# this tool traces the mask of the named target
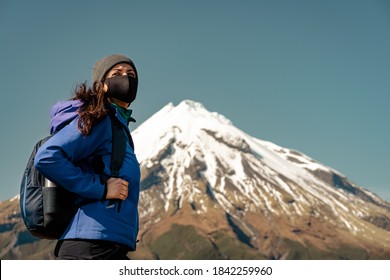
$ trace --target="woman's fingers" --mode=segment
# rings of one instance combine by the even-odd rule
[[[107,180],[107,194],[106,198],[109,199],[119,199],[124,200],[127,198],[128,194],[128,182],[120,178],[112,178],[112,177]]]

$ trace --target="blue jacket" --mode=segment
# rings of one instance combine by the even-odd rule
[[[112,140],[111,121],[109,115],[93,126],[91,133],[84,137],[78,129],[78,118],[77,109],[82,105],[80,101],[74,100],[57,103],[52,110],[51,132],[56,134],[47,141],[37,152],[34,163],[37,170],[50,180],[76,194],[79,201],[85,201],[89,203],[83,203],[60,239],[87,239],[112,241],[128,247],[134,251],[138,232],[138,205],[140,189],[140,170],[138,161],[129,143],[126,144],[126,151],[122,166],[119,172],[119,177],[129,182],[129,193],[127,199],[121,202],[120,212],[118,212],[119,200],[110,201],[104,198],[105,192],[105,182],[110,176],[110,165],[112,146]],[[98,174],[93,171],[92,161],[98,157],[103,159],[104,167],[103,174]],[[129,129],[125,121],[115,108],[110,108],[116,112],[116,116],[123,125],[123,129]]]

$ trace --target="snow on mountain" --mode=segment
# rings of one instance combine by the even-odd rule
[[[245,220],[249,213],[261,213],[268,219],[274,220],[278,217],[284,217],[291,228],[297,227],[300,221],[313,219],[321,223],[328,223],[333,227],[370,239],[378,238],[376,231],[380,232],[382,240],[390,246],[390,235],[388,231],[390,226],[390,205],[379,197],[349,181],[346,177],[335,170],[322,164],[299,152],[278,146],[270,142],[254,138],[237,128],[225,117],[217,113],[210,112],[204,108],[202,104],[190,100],[186,100],[175,106],[171,103],[164,107],[136,129],[133,133],[137,156],[141,164],[143,192],[141,198],[145,205],[141,210],[141,217],[155,216],[154,223],[158,223],[164,214],[172,214],[181,209],[184,203],[190,203],[196,213],[203,214],[217,207],[221,208],[247,231],[249,236],[255,237],[256,228]]]

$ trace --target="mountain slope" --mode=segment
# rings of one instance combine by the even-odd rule
[[[207,111],[200,103],[187,100],[176,106],[168,104],[136,129],[133,133],[137,157],[141,166],[140,229],[138,250],[130,256],[135,259],[390,259],[390,204],[374,194],[355,184],[334,169],[323,165],[300,152],[278,146],[273,143],[254,138],[234,126],[230,121],[220,114]],[[0,258],[52,258],[51,251],[54,244],[27,238],[17,212],[17,200],[2,202],[0,241],[4,244],[0,253]]]

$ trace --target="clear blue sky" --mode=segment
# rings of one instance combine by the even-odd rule
[[[17,195],[24,166],[35,142],[48,133],[50,107],[57,101],[70,98],[73,88],[80,82],[90,81],[91,70],[96,60],[111,53],[123,53],[132,57],[138,68],[140,79],[139,96],[132,106],[137,123],[133,129],[170,101],[177,104],[185,98],[200,102],[208,109],[221,113],[231,120],[235,125],[254,137],[271,141],[281,146],[298,150],[326,165],[333,167],[358,184],[390,201],[390,131],[389,127],[390,113],[390,1],[384,0],[261,0],[133,1],[58,1],[0,0],[0,68],[1,96],[0,127],[1,180],[0,201]]]

